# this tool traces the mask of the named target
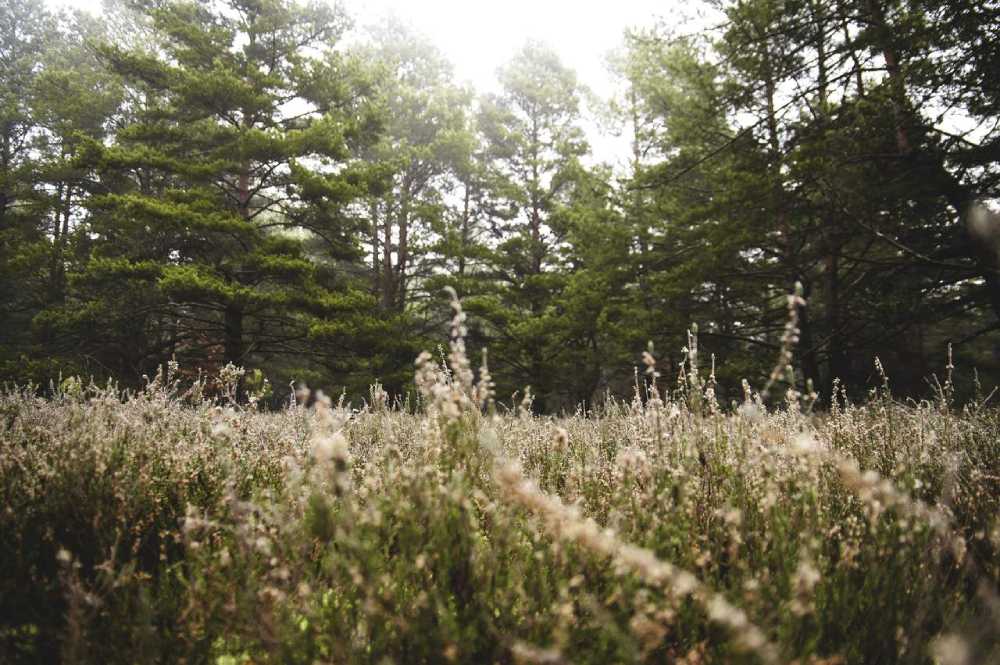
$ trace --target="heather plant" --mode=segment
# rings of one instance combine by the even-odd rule
[[[884,387],[860,405],[835,396],[826,412],[812,412],[808,394],[776,398],[784,370],[779,366],[762,395],[746,384],[744,404],[719,405],[693,331],[677,384],[667,390],[650,349],[633,400],[561,417],[535,416],[528,407],[497,408],[486,358],[477,372],[466,352],[464,315],[456,298],[449,346],[439,359],[424,353],[416,360],[417,408],[401,408],[376,384],[360,410],[303,389],[297,402],[271,414],[242,404],[225,390],[212,401],[198,385],[182,387],[168,371],[134,394],[66,378],[46,400],[23,388],[0,394],[0,568],[0,659],[5,662],[348,663],[990,663],[999,658],[1000,414],[983,399],[958,410],[943,389],[936,401],[899,403]]]

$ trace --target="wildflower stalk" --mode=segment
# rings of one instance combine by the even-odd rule
[[[796,282],[794,292],[787,296],[787,307],[788,315],[782,336],[778,359],[772,371],[764,388],[761,393],[766,402],[769,398],[770,392],[774,384],[784,376],[788,379],[792,390],[794,390],[794,377],[792,365],[793,351],[799,340],[800,332],[798,325],[798,309],[805,306],[806,302],[802,296],[803,287],[800,282]]]
[[[723,595],[713,591],[700,582],[692,573],[657,558],[651,550],[623,542],[617,536],[613,530],[601,528],[593,519],[584,517],[576,507],[565,505],[559,497],[546,494],[524,475],[519,465],[508,462],[497,467],[495,477],[506,499],[523,507],[540,517],[547,530],[553,537],[574,543],[601,556],[611,559],[621,571],[634,574],[651,586],[659,588],[669,597],[677,601],[690,597],[702,606],[711,620],[729,630],[736,644],[746,650],[754,653],[766,664],[780,663],[778,648],[768,640],[764,632],[749,620],[744,611],[732,605]]]

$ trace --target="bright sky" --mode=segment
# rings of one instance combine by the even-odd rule
[[[567,64],[577,70],[581,80],[603,95],[611,90],[604,62],[606,54],[620,44],[623,31],[629,26],[650,26],[659,18],[678,20],[683,7],[695,4],[679,0],[596,0],[592,2],[568,0],[507,0],[503,2],[480,0],[328,0],[341,2],[359,26],[367,25],[388,14],[394,14],[430,38],[453,62],[460,80],[471,81],[479,90],[492,90],[495,85],[494,72],[528,39],[540,40],[556,50]],[[100,12],[101,0],[47,0],[50,5]]]
[[[605,65],[606,54],[621,43],[623,31],[629,26],[652,25],[658,16],[683,4],[683,0],[596,0],[592,2],[567,0],[507,0],[503,2],[474,0],[348,0],[347,8],[362,24],[392,12],[430,38],[454,64],[459,79],[471,81],[480,91],[495,89],[495,71],[512,57],[517,49],[530,39],[542,41],[558,52],[565,63],[576,70],[581,80],[602,95],[610,93],[610,82]]]
[[[607,66],[608,55],[622,44],[624,31],[629,27],[652,26],[660,19],[680,19],[680,9],[686,0],[508,0],[503,2],[482,0],[346,0],[347,11],[357,18],[358,25],[370,24],[387,15],[395,15],[429,38],[453,64],[458,81],[471,83],[479,92],[497,91],[496,73],[528,39],[541,41],[558,53],[564,64],[575,70],[579,81],[604,101],[614,94],[615,84]],[[595,158],[602,161],[625,162],[629,151],[628,142],[602,131],[592,116],[584,122]]]
[[[690,16],[693,10],[684,0],[507,0],[503,2],[480,0],[344,0],[349,14],[356,18],[356,27],[368,25],[391,13],[429,38],[453,64],[459,82],[470,82],[479,92],[495,91],[497,87],[495,72],[529,39],[542,41],[557,52],[565,64],[576,70],[579,80],[603,100],[613,95],[614,82],[605,65],[608,53],[620,46],[624,30],[629,27],[654,25],[658,19],[679,24],[682,14]],[[616,161],[628,152],[623,140],[603,135],[591,119],[586,124],[595,155],[602,160]],[[100,12],[101,0],[48,0],[50,5]]]

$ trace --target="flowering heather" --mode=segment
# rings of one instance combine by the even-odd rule
[[[902,404],[880,390],[864,405],[836,401],[827,413],[810,413],[796,396],[775,411],[747,385],[745,403],[732,409],[716,404],[712,378],[698,375],[695,338],[688,350],[691,362],[673,391],[657,385],[656,358],[645,355],[646,377],[634,400],[567,417],[537,417],[523,407],[498,416],[486,363],[477,376],[464,350],[462,312],[458,306],[445,368],[425,353],[417,362],[418,406],[398,409],[376,384],[370,403],[355,411],[318,393],[277,413],[214,403],[164,377],[133,396],[67,379],[49,400],[16,389],[0,394],[0,661],[7,663],[773,663],[991,663],[1000,661],[1000,413],[979,403],[957,411],[947,400]]]

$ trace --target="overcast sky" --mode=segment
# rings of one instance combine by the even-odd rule
[[[472,81],[477,89],[488,90],[495,87],[495,70],[509,60],[516,50],[530,39],[542,41],[558,52],[565,63],[575,69],[583,82],[602,94],[609,93],[610,82],[605,65],[606,54],[620,44],[623,32],[627,27],[652,24],[669,9],[684,4],[682,0],[627,0],[595,2],[583,2],[568,0],[508,0],[504,2],[472,0],[354,0],[347,3],[350,12],[364,22],[388,13],[394,13],[430,38],[454,62],[459,79]]]
[[[345,0],[345,5],[359,27],[371,24],[388,14],[394,14],[436,44],[453,64],[459,81],[469,82],[481,92],[497,90],[496,71],[529,39],[542,41],[559,54],[565,64],[576,70],[580,81],[604,100],[613,94],[614,84],[606,65],[607,55],[621,44],[623,32],[628,27],[651,26],[661,19],[668,24],[679,25],[684,15],[690,17],[695,10],[683,0],[620,0],[593,2],[566,0],[507,0],[503,2],[478,0]],[[603,135],[591,121],[586,124],[595,152],[601,159],[615,161],[628,151],[622,141]],[[53,5],[99,12],[101,0],[47,0]]]

